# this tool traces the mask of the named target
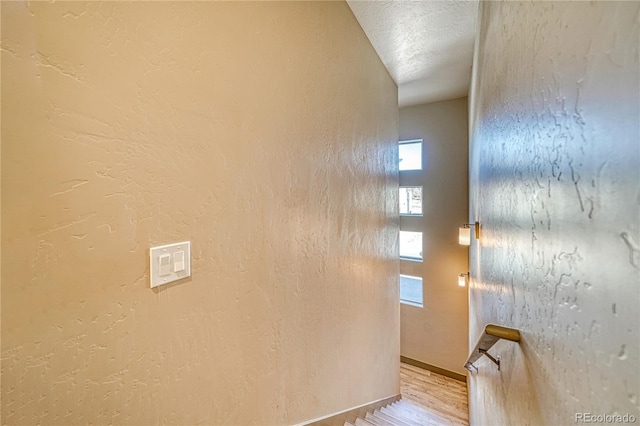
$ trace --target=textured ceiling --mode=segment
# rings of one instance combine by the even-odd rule
[[[347,0],[354,14],[391,75],[398,85],[399,106],[408,106],[457,98],[467,95],[470,81],[478,1],[436,1],[432,0],[414,1],[397,0],[371,1]]]

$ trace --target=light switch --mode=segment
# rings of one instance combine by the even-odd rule
[[[159,269],[158,275],[161,276],[166,276],[170,274],[171,272],[171,256],[168,254],[162,254],[164,255],[160,255],[158,259]]]
[[[190,263],[190,240],[178,243],[165,245],[150,248],[150,284],[151,288],[170,283],[191,276]]]
[[[172,271],[177,272],[183,271],[185,267],[184,256],[184,251],[178,251],[174,253],[173,254],[173,263],[174,267]]]

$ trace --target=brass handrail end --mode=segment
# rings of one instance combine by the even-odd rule
[[[519,330],[501,326],[493,324],[488,324],[485,328],[485,332],[490,335],[511,341],[520,342],[521,338]]]

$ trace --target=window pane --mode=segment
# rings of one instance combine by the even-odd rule
[[[416,232],[400,231],[399,245],[400,257],[415,260],[423,261],[422,254],[422,232]]]
[[[404,275],[400,275],[400,301],[421,307],[423,306],[423,283],[422,278],[418,277],[408,276]]]
[[[417,142],[412,142],[406,143],[400,142],[399,147],[399,170],[422,170],[422,141]]]
[[[409,215],[422,215],[422,187],[400,187],[399,190],[400,214]]]

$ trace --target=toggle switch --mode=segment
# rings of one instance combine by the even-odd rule
[[[185,268],[184,255],[185,255],[184,251],[178,251],[173,253],[173,266],[174,264],[173,272],[180,272],[184,270]]]
[[[163,254],[158,257],[159,268],[158,273],[159,276],[165,276],[171,274],[171,256],[168,254]]]
[[[150,274],[150,287],[152,288],[160,286],[184,279],[191,276],[191,245],[189,240],[177,243],[169,244],[150,248],[149,252]]]

